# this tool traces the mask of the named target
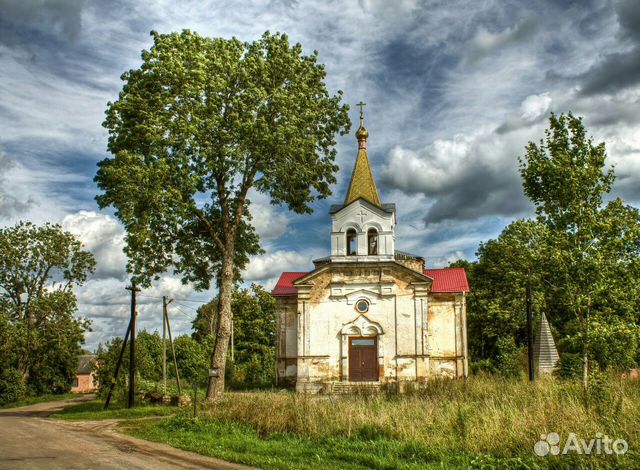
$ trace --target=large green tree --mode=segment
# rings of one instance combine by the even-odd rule
[[[108,104],[104,125],[109,131],[108,147],[113,156],[100,162],[96,182],[105,193],[97,197],[100,207],[115,206],[116,214],[126,227],[126,250],[130,260],[128,267],[138,282],[145,285],[172,266],[185,282],[193,282],[198,289],[207,289],[213,277],[217,279],[219,294],[216,342],[210,365],[223,373],[210,379],[206,397],[213,400],[221,398],[224,390],[224,372],[231,327],[231,302],[233,283],[251,255],[259,252],[258,236],[251,224],[249,195],[251,189],[269,195],[272,204],[283,204],[296,213],[312,212],[311,202],[330,195],[330,185],[335,182],[335,135],[349,130],[348,106],[341,105],[342,93],[332,96],[326,88],[324,67],[317,62],[317,53],[304,55],[300,44],[291,45],[286,35],[265,33],[259,40],[244,43],[236,39],[208,38],[189,31],[169,34],[152,33],[154,45],[142,53],[142,66],[123,74],[124,85],[117,101]]]
[[[534,203],[538,214],[537,220],[518,220],[507,226],[497,239],[480,244],[477,262],[467,264],[471,287],[468,305],[470,351],[473,357],[485,359],[496,365],[501,346],[513,340],[517,346],[525,343],[525,286],[531,282],[535,311],[547,313],[560,347],[566,352],[581,354],[583,361],[583,379],[586,385],[589,361],[593,360],[602,368],[628,368],[638,363],[640,328],[637,306],[640,301],[640,215],[637,209],[625,204],[619,197],[606,202],[602,199],[610,191],[614,178],[613,170],[606,168],[606,150],[603,144],[594,145],[587,137],[581,119],[570,115],[551,116],[545,139],[538,144],[530,143],[520,164],[525,192]]]
[[[525,193],[534,204],[539,221],[549,228],[549,242],[546,257],[551,263],[550,277],[556,300],[564,306],[564,310],[572,313],[577,323],[583,358],[583,384],[587,387],[590,334],[594,314],[605,314],[596,302],[615,284],[615,277],[627,268],[637,265],[637,251],[629,251],[637,243],[638,227],[637,211],[616,199],[603,208],[603,196],[610,192],[615,176],[612,168],[606,167],[606,149],[604,143],[596,144],[587,136],[581,118],[569,114],[559,116],[551,115],[545,137],[539,144],[529,142],[520,166]],[[619,243],[614,240],[631,238],[631,243]]]
[[[28,222],[20,222],[14,226],[0,229],[0,320],[4,323],[0,328],[0,341],[9,352],[0,358],[4,372],[10,369],[16,370],[24,385],[28,385],[34,393],[64,391],[69,388],[77,366],[77,358],[84,335],[89,326],[88,321],[73,317],[77,307],[73,287],[82,284],[95,268],[95,261],[92,254],[82,249],[82,244],[73,234],[63,231],[59,225],[45,224],[40,227]]]
[[[545,267],[544,252],[548,232],[545,226],[535,221],[527,220],[516,220],[506,227],[497,239],[481,243],[476,254],[478,258],[477,262],[467,264],[466,268],[471,286],[468,302],[469,346],[472,357],[479,359],[495,359],[501,352],[498,347],[504,338],[513,338],[517,347],[526,344],[526,289],[528,285],[532,289],[535,309],[539,311],[543,306],[543,274]]]

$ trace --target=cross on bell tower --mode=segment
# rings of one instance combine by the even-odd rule
[[[364,128],[364,113],[363,109],[365,105],[367,104],[362,101],[361,101],[355,106],[358,106],[360,109],[360,127]]]

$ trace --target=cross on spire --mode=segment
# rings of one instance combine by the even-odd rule
[[[364,113],[363,109],[365,105],[367,104],[361,101],[355,106],[358,106],[360,109],[360,126],[363,126],[364,117]]]

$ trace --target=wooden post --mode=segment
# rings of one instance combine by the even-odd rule
[[[162,350],[162,363],[163,385],[163,397],[167,395],[167,391],[166,356],[166,319],[167,301],[166,296],[162,296],[163,304],[163,313],[162,317],[163,321]]]
[[[167,327],[167,330],[169,338],[173,360],[174,368],[177,382],[178,394],[180,396],[182,395],[181,390],[181,385],[175,352],[172,336],[170,324],[167,307],[169,303],[170,303],[174,300],[170,299],[164,303],[164,315]]]
[[[529,377],[529,382],[534,382],[535,377],[534,364],[533,337],[533,310],[532,299],[531,284],[529,274],[527,274],[526,300],[527,314],[527,329],[528,355]]]
[[[110,386],[108,394],[105,401],[104,408],[102,409],[108,409],[113,390],[116,384],[119,372],[130,333],[131,323],[129,323],[126,332],[118,360]]]
[[[131,308],[130,331],[130,359],[129,382],[128,408],[134,407],[135,403],[135,350],[136,328],[136,292],[141,291],[136,286],[134,282],[132,282],[131,286],[125,288],[131,291]]]
[[[194,396],[193,394],[194,413],[194,418],[197,417],[197,384],[195,384],[194,383],[193,388]]]

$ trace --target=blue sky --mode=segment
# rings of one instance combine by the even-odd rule
[[[97,162],[106,157],[106,132],[101,126],[107,101],[115,99],[121,87],[120,73],[140,64],[140,51],[151,46],[150,30],[169,32],[188,28],[205,35],[254,40],[266,30],[285,32],[308,52],[318,49],[331,91],[343,90],[357,124],[356,102],[365,100],[369,155],[383,202],[396,202],[398,213],[397,248],[426,256],[428,266],[437,267],[462,256],[472,260],[479,242],[495,237],[512,219],[531,215],[532,208],[523,196],[516,163],[527,142],[541,139],[550,111],[580,114],[595,140],[604,141],[618,177],[613,194],[636,206],[640,200],[640,102],[640,1],[564,1],[339,1],[167,1],[0,0],[0,225],[10,225],[21,219],[57,222],[80,236],[99,262],[97,274],[79,291],[80,313],[93,320],[94,330],[87,339],[90,347],[124,331],[128,313],[122,228],[110,211],[99,211],[93,198],[97,191],[93,181]],[[269,205],[265,197],[254,194],[252,210],[266,253],[252,260],[244,278],[271,287],[281,271],[310,269],[311,259],[329,253],[329,204],[342,201],[358,147],[353,135],[338,138],[340,174],[331,199],[317,203],[313,215],[297,216]],[[151,330],[161,324],[159,297],[164,295],[193,300],[207,300],[213,293],[196,293],[169,274],[141,297],[140,322]],[[197,303],[182,301],[172,313],[177,331],[186,333]]]

